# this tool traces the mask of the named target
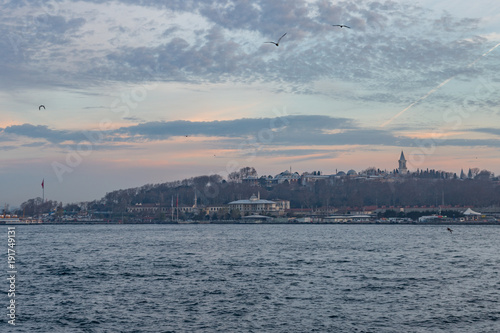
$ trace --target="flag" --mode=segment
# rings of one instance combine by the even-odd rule
[[[41,184],[42,188],[43,190],[44,188],[44,179],[43,179]]]

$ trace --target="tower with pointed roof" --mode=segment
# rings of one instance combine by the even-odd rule
[[[399,174],[406,174],[408,171],[406,165],[406,159],[405,159],[403,151],[402,150],[400,158],[398,162],[399,162],[399,169],[398,167]]]

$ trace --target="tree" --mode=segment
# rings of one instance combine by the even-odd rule
[[[243,168],[242,168],[238,171],[233,172],[228,175],[228,181],[235,182],[241,182],[241,180],[250,176],[252,176],[256,177],[257,175],[257,171],[252,167],[245,167]]]
[[[158,220],[162,222],[166,220],[166,214],[163,212],[161,212],[158,214],[157,215]]]
[[[482,170],[473,178],[479,180],[484,180],[482,181],[488,180],[492,177],[493,173],[487,170]]]
[[[370,167],[360,172],[360,174],[364,174],[368,176],[372,175],[376,175],[376,174],[380,173],[380,170],[378,170],[374,167]]]
[[[477,168],[471,168],[470,170],[471,178],[475,178],[480,172],[480,169],[476,167]]]
[[[205,219],[206,215],[207,215],[205,210],[199,210],[195,215],[194,213],[193,219],[197,221],[201,221],[201,220]]]
[[[218,220],[226,220],[230,218],[229,208],[224,208],[222,209],[221,209],[216,212],[216,216]]]
[[[37,198],[31,199],[21,204],[20,208],[23,215],[32,216],[51,212],[58,206],[58,202],[56,201],[47,200],[43,203],[42,198],[38,197]]]
[[[73,203],[71,204],[67,204],[64,206],[64,210],[67,212],[79,212],[81,209],[79,205]]]
[[[231,219],[236,220],[241,218],[241,214],[239,209],[233,209],[230,211],[230,215]]]

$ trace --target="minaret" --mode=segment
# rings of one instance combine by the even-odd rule
[[[402,150],[400,158],[398,162],[399,162],[399,170],[398,168],[399,174],[406,174],[408,171],[406,165],[406,159],[405,159],[403,151]]]

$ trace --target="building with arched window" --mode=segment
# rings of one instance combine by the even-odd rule
[[[245,200],[239,200],[231,202],[228,205],[230,209],[238,209],[242,215],[251,214],[262,214],[283,215],[286,209],[290,209],[290,202],[287,200],[279,200],[275,201],[260,199],[260,195],[257,196],[253,195],[249,199]]]

